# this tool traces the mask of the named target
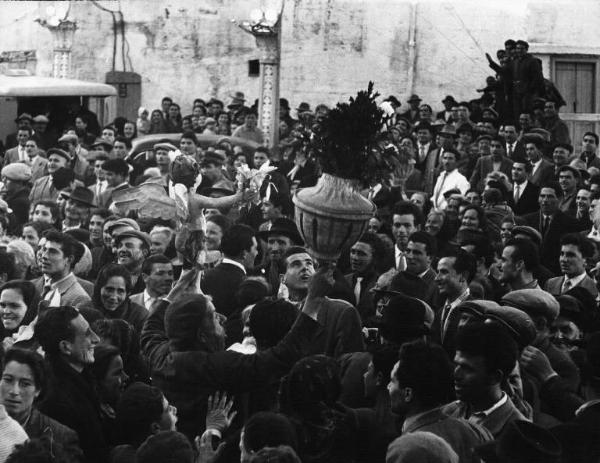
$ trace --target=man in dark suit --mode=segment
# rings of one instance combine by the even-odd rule
[[[521,114],[522,112],[531,111],[532,107],[533,98],[540,95],[543,90],[543,78],[541,61],[528,53],[529,44],[522,40],[518,40],[516,44],[516,55],[511,64],[513,87],[513,102],[514,114]]]
[[[237,309],[236,293],[240,285],[246,278],[247,271],[251,270],[254,266],[254,261],[258,253],[257,246],[258,246],[254,231],[246,225],[236,224],[229,229],[223,236],[220,248],[224,256],[222,262],[214,268],[209,270],[205,273],[201,282],[201,288],[204,293],[211,296],[217,312],[227,317]]]
[[[559,203],[559,209],[566,214],[572,217],[576,217],[577,213],[577,208],[576,199],[578,188],[578,184],[580,180],[580,174],[579,170],[569,165],[563,165],[558,172],[558,179],[562,192],[562,198]]]
[[[522,141],[518,140],[518,133],[515,124],[507,124],[503,127],[505,143],[506,141],[505,149],[507,157],[511,159],[515,162],[518,160],[526,160],[526,154],[525,147]]]
[[[437,113],[436,118],[445,121],[446,123],[450,123],[454,122],[453,117],[452,108],[458,103],[453,96],[448,95],[442,100],[445,110]]]
[[[383,243],[379,237],[373,233],[367,232],[361,236],[358,242],[353,245],[350,251],[350,266],[353,272],[345,275],[346,280],[353,290],[355,298],[354,304],[360,315],[364,325],[366,319],[375,315],[375,311],[374,296],[371,290],[375,285],[380,274],[378,268],[378,264],[384,259],[385,249]]]
[[[423,172],[427,158],[430,152],[438,148],[433,140],[433,127],[427,122],[421,122],[415,126],[415,130],[417,135],[416,158],[416,162],[415,167]]]
[[[522,216],[527,225],[539,231],[542,235],[542,244],[540,249],[541,263],[546,267],[556,274],[560,273],[559,263],[560,247],[560,237],[566,233],[581,231],[581,224],[574,218],[568,216],[560,211],[558,207],[559,203],[559,199],[562,195],[562,191],[557,183],[550,183],[541,187],[538,199],[540,211]]]
[[[526,156],[532,166],[532,172],[529,180],[538,186],[554,180],[554,165],[542,157],[544,145],[544,140],[539,136],[533,135],[526,135],[528,136],[524,139],[526,152]]]
[[[418,95],[414,94],[413,93],[407,101],[410,105],[409,109],[400,115],[400,116],[405,118],[412,124],[416,123],[419,119],[419,108],[421,100]]]
[[[460,311],[456,309],[461,303],[472,298],[468,287],[476,273],[476,264],[475,257],[462,249],[457,249],[448,253],[440,259],[437,267],[438,271],[435,281],[439,289],[441,303],[438,307],[432,327],[432,337],[446,349],[452,359],[455,351],[455,338],[460,318]]]
[[[530,163],[522,159],[514,162],[511,171],[511,178],[513,182],[513,194],[508,198],[508,203],[514,213],[518,216],[535,212],[538,208],[539,187],[527,179],[531,173],[532,167]]]
[[[407,248],[405,253],[406,261],[406,270],[397,274],[392,280],[390,287],[395,288],[400,286],[400,281],[406,272],[418,278],[426,284],[423,294],[412,295],[424,301],[433,307],[437,304],[439,296],[438,288],[435,282],[436,273],[431,267],[432,261],[436,254],[436,240],[429,234],[422,231],[416,231],[409,236]]]
[[[502,172],[510,178],[512,165],[513,161],[504,155],[504,140],[498,136],[490,141],[490,155],[484,156],[478,159],[470,179],[471,186],[478,191],[482,191],[484,186],[484,182],[488,174],[494,171]]]
[[[586,260],[594,255],[594,246],[592,242],[578,233],[571,233],[563,236],[560,241],[561,248],[559,262],[561,271],[563,276],[552,278],[547,281],[545,288],[548,292],[555,296],[566,293],[575,286],[579,286],[589,291],[592,296],[596,299],[598,292],[596,282],[585,271]]]
[[[27,113],[21,113],[15,120],[17,127],[17,131],[7,135],[4,148],[8,150],[15,147],[19,144],[18,137],[18,130],[23,127],[32,128],[31,126],[33,119],[31,115]]]

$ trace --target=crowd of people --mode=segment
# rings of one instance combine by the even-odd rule
[[[394,95],[380,103],[387,117],[376,143],[395,160],[393,170],[375,172],[360,192],[378,207],[362,236],[334,263],[316,259],[294,222],[293,193],[317,183],[322,170],[310,147],[310,139],[331,108],[300,103],[294,119],[287,99],[280,102],[280,144],[272,149],[265,148],[254,108],[236,91],[226,109],[222,101],[196,99],[190,116],[181,117],[180,106],[167,96],[152,113],[141,107],[137,122],[119,118],[103,128],[89,111],[75,115],[64,127],[52,128],[50,114],[20,114],[15,133],[7,138],[1,171],[0,228],[0,297],[2,374],[0,381],[0,462],[107,463],[350,462],[596,462],[600,456],[600,330],[598,279],[600,256],[600,162],[598,134],[588,131],[573,147],[569,130],[558,114],[563,99],[542,76],[540,62],[527,53],[527,42],[509,40],[498,54],[500,65],[488,58],[497,75],[487,80],[482,97],[466,102],[445,96],[440,113],[413,94],[406,109]],[[200,224],[200,236],[182,220],[121,213],[116,204],[138,185],[161,185],[169,195],[183,172],[194,179],[187,187],[187,213]],[[142,153],[130,153],[132,140],[148,134],[169,134]],[[240,172],[262,173],[256,189],[239,179]],[[203,135],[223,135],[205,147]]]

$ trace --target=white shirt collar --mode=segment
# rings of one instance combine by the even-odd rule
[[[570,281],[571,285],[571,289],[572,288],[576,286],[582,282],[586,275],[586,274],[585,270],[583,273],[575,277],[569,278],[565,275],[565,279],[563,283],[563,285],[568,281]]]
[[[507,394],[504,392],[502,392],[502,396],[500,400],[493,405],[488,409],[483,411],[476,412],[471,415],[474,415],[480,417],[487,417],[493,413],[495,411],[501,407],[507,402],[508,398]]]
[[[246,270],[244,266],[240,263],[228,258],[224,257],[221,262],[221,263],[225,263],[233,265],[238,267],[239,268],[246,274]]]

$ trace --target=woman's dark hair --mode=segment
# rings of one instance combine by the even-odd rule
[[[129,297],[131,290],[131,275],[127,269],[124,266],[116,264],[107,264],[99,272],[94,286],[93,301],[95,308],[103,308],[101,300],[101,290],[107,283],[111,277],[121,277],[124,279],[126,287],[126,293]]]
[[[112,359],[121,354],[117,347],[107,344],[97,344],[94,349],[94,361],[91,368],[92,373],[98,383],[103,381],[105,377]]]
[[[40,391],[40,397],[44,393],[47,383],[47,372],[43,357],[35,351],[14,347],[6,351],[3,361],[3,371],[7,364],[13,361],[18,363],[27,365],[30,369],[32,373],[36,389]]]
[[[121,319],[100,319],[91,323],[93,331],[102,338],[102,342],[110,344],[118,348],[121,353],[124,365],[124,370],[131,379],[137,381],[149,381],[150,372],[147,363],[141,354],[139,337],[135,331],[134,327],[126,321]]]
[[[464,208],[463,213],[463,218],[465,213],[469,210],[475,210],[477,214],[479,223],[479,227],[481,230],[486,231],[487,229],[487,221],[484,210],[479,206],[473,204],[469,204]]]
[[[275,447],[281,445],[287,445],[297,451],[298,445],[294,428],[288,418],[283,414],[271,412],[258,412],[250,417],[244,426],[243,444],[246,450],[250,452],[256,452],[265,447]]]
[[[207,222],[211,222],[215,224],[221,228],[222,233],[225,234],[233,224],[231,220],[227,216],[218,214],[216,214],[211,216],[206,219]]]
[[[249,323],[250,331],[256,340],[258,348],[261,350],[275,346],[288,333],[298,316],[298,310],[294,305],[287,301],[280,299],[265,299],[255,304],[250,313]]]
[[[45,222],[33,221],[32,222],[28,222],[24,224],[22,228],[29,227],[33,228],[36,232],[38,236],[38,240],[41,239],[45,231],[54,228],[54,226]]]
[[[0,294],[5,290],[10,289],[14,289],[20,292],[27,307],[27,310],[20,324],[21,325],[28,325],[34,320],[37,315],[37,310],[39,302],[39,296],[35,286],[30,280],[17,279],[15,280],[9,280],[0,287]]]
[[[155,422],[159,422],[163,413],[163,394],[159,388],[148,385],[141,382],[136,382],[132,384],[123,392],[116,408],[116,425],[119,432],[119,442],[125,444],[129,444],[137,447],[150,435],[151,431],[150,426]]]

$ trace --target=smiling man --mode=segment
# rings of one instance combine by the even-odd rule
[[[43,400],[39,407],[40,411],[77,432],[81,446],[87,461],[97,463],[106,461],[108,457],[108,447],[101,420],[99,400],[94,392],[91,376],[83,372],[85,367],[94,364],[94,349],[100,340],[83,316],[73,307],[61,306],[55,308],[51,308],[41,314],[35,328],[35,336],[44,351],[52,373],[50,384]]]
[[[119,233],[115,236],[115,243],[117,251],[117,263],[124,266],[131,273],[131,293],[135,294],[144,290],[145,286],[144,280],[141,276],[143,263],[150,252],[150,239],[147,234],[136,230],[126,230]]]
[[[145,259],[141,269],[142,275],[146,288],[142,293],[134,294],[130,297],[131,302],[135,303],[145,308],[149,311],[153,303],[158,299],[167,295],[171,289],[174,279],[173,265],[169,259],[161,254],[156,254]]]
[[[89,295],[78,282],[71,270],[74,266],[77,252],[77,247],[82,245],[69,235],[54,231],[50,231],[45,234],[46,241],[40,249],[41,255],[41,268],[43,276],[33,281],[42,299],[48,302],[50,306],[67,305],[77,307],[90,301]]]

